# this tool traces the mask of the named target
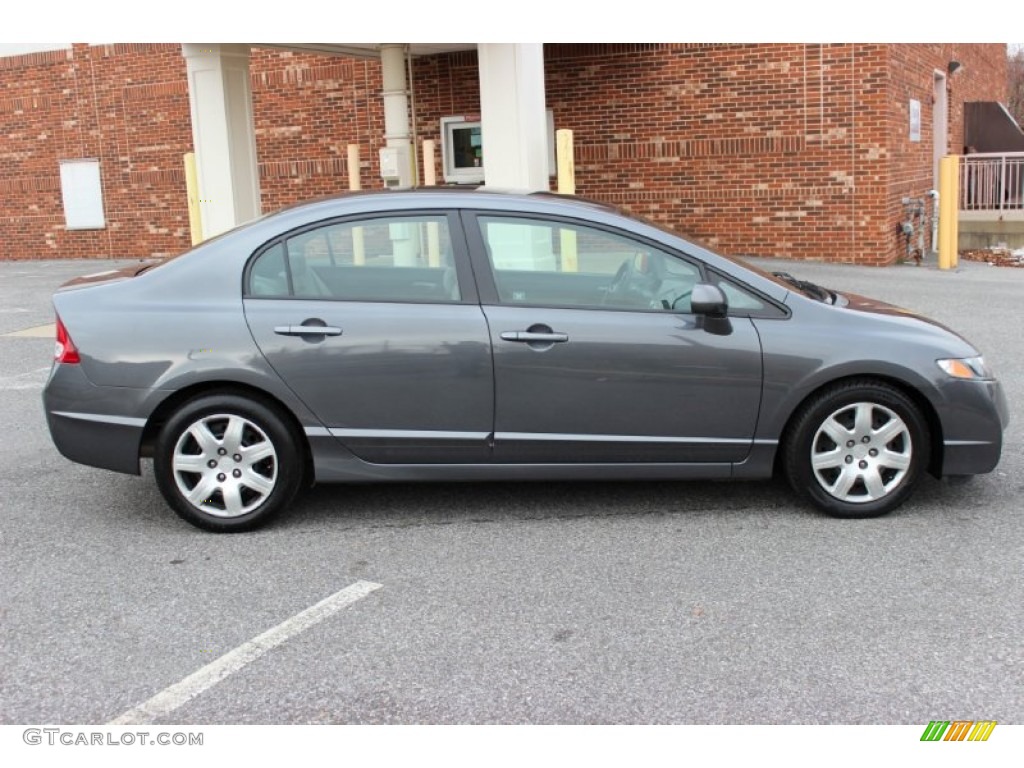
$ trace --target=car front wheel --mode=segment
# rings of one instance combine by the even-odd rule
[[[928,428],[919,408],[901,391],[885,383],[865,380],[843,383],[821,393],[804,406],[789,431],[784,450],[784,466],[788,480],[795,491],[832,516],[850,518],[879,516],[892,511],[910,496],[928,464],[930,447]]]
[[[191,400],[176,411],[160,430],[154,453],[154,472],[160,492],[179,516],[198,527],[217,532],[233,532],[251,530],[264,524],[292,500],[300,486],[302,473],[301,446],[293,430],[275,411],[262,403],[236,395],[214,394]]]

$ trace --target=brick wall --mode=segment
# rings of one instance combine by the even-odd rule
[[[922,194],[932,186],[931,91],[934,69],[944,70],[951,57],[964,62],[963,72],[950,79],[950,151],[961,151],[963,100],[1005,100],[1005,47],[1000,45],[852,45],[589,44],[545,46],[546,98],[557,127],[575,130],[577,193],[616,204],[702,238],[726,253],[890,265],[906,252],[897,226],[903,218],[902,197]],[[420,137],[439,139],[438,119],[444,115],[479,112],[474,52],[418,59],[415,69]],[[923,140],[908,147],[908,93],[923,100]]]
[[[553,44],[545,46],[547,103],[558,126],[575,129],[578,193],[617,204],[703,238],[727,253],[889,264],[903,255],[901,197],[922,195],[932,184],[931,100],[933,73],[955,58],[965,65],[949,82],[951,152],[961,150],[963,100],[1006,100],[1005,46],[940,44],[900,45]],[[0,228],[0,258],[127,257],[176,253],[189,244],[181,155],[192,147],[184,58],[178,45],[117,45],[0,59]],[[253,48],[251,73],[263,211],[347,189],[347,144],[360,144],[363,187],[380,187],[376,153],[383,144],[380,62]],[[441,116],[480,112],[475,51],[419,58],[414,65],[415,130],[417,141],[438,136]],[[65,232],[60,196],[59,159],[100,158],[108,228],[93,232]],[[922,141],[908,141],[909,99],[922,102]]]
[[[381,69],[378,60],[342,58],[267,49],[252,49],[250,65],[262,208],[267,212],[308,199],[348,190],[347,145],[353,143],[360,145],[360,178],[364,188],[379,188],[378,151],[384,144]]]
[[[852,50],[850,46],[754,45],[680,45],[637,52],[611,47],[578,53],[573,46],[553,47],[549,55],[549,103],[554,107],[556,124],[577,131],[579,193],[613,202],[698,236],[728,253],[828,259],[836,256],[824,243],[849,259],[856,243],[853,229],[857,213],[852,128],[855,111]]]
[[[185,65],[179,45],[75,45],[73,50],[0,58],[0,259],[136,256],[179,252],[190,242],[181,156],[192,147]],[[58,164],[60,159],[99,159],[107,229],[91,231],[65,231]]]
[[[193,150],[185,61],[179,45],[76,45],[70,50],[0,58],[0,259],[145,257],[175,254],[190,246],[182,154]],[[383,141],[380,64],[372,60],[344,59],[253,48],[250,68],[263,210],[269,211],[310,198],[348,189],[347,143],[361,144],[362,183],[368,187],[378,186],[375,157]],[[66,231],[58,165],[62,159],[99,159],[107,227],[101,230]]]
[[[906,240],[897,231],[900,222],[908,217],[901,200],[906,197],[921,198],[935,186],[933,162],[935,107],[935,72],[946,73],[946,90],[949,110],[947,152],[959,154],[964,151],[963,103],[971,101],[1006,101],[1008,84],[1006,45],[917,44],[891,46],[889,65],[892,75],[888,84],[888,102],[889,134],[886,140],[890,159],[889,193],[886,203],[886,221],[890,227],[891,259],[906,258]],[[921,103],[921,141],[910,141],[909,122],[909,104],[912,99]],[[947,73],[948,63],[953,60],[962,62],[963,67],[952,76]]]

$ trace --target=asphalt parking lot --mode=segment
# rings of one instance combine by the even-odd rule
[[[798,503],[782,483],[486,484],[315,488],[268,530],[226,537],[201,532],[180,521],[162,502],[147,466],[141,479],[75,465],[59,456],[49,439],[39,398],[52,355],[52,336],[5,336],[52,322],[48,293],[71,276],[112,268],[109,262],[0,263],[0,723],[105,724],[132,712],[143,721],[167,724],[258,723],[754,723],[917,724],[962,718],[1024,724],[1024,525],[1024,337],[1021,333],[1024,271],[967,263],[954,273],[923,267],[870,268],[773,262],[797,276],[919,310],[962,332],[982,350],[1008,390],[1012,417],[998,471],[958,486],[928,479],[918,494],[895,514],[877,520],[845,521],[826,518]],[[210,673],[190,687],[181,683],[226,656],[245,662],[220,679]],[[340,592],[342,601],[316,617],[302,612]],[[277,626],[276,642],[249,643]]]

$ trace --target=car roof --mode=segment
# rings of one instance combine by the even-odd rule
[[[341,203],[352,204],[356,207],[363,208],[363,203],[386,205],[397,202],[401,207],[422,204],[436,205],[440,204],[453,207],[493,207],[504,208],[506,203],[513,208],[516,204],[545,202],[565,206],[570,209],[588,209],[595,212],[626,215],[619,207],[582,197],[563,195],[547,191],[532,191],[492,187],[464,186],[440,186],[403,189],[385,189],[350,191],[305,201],[279,209],[269,215],[273,216],[299,211],[333,207]]]

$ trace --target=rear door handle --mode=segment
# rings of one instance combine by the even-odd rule
[[[531,343],[560,343],[567,342],[569,338],[567,333],[551,332],[511,331],[507,331],[500,334],[500,338],[507,341]]]
[[[279,335],[298,336],[307,336],[311,335],[326,336],[340,336],[343,332],[341,328],[331,326],[305,325],[283,325],[274,327],[274,332]]]

